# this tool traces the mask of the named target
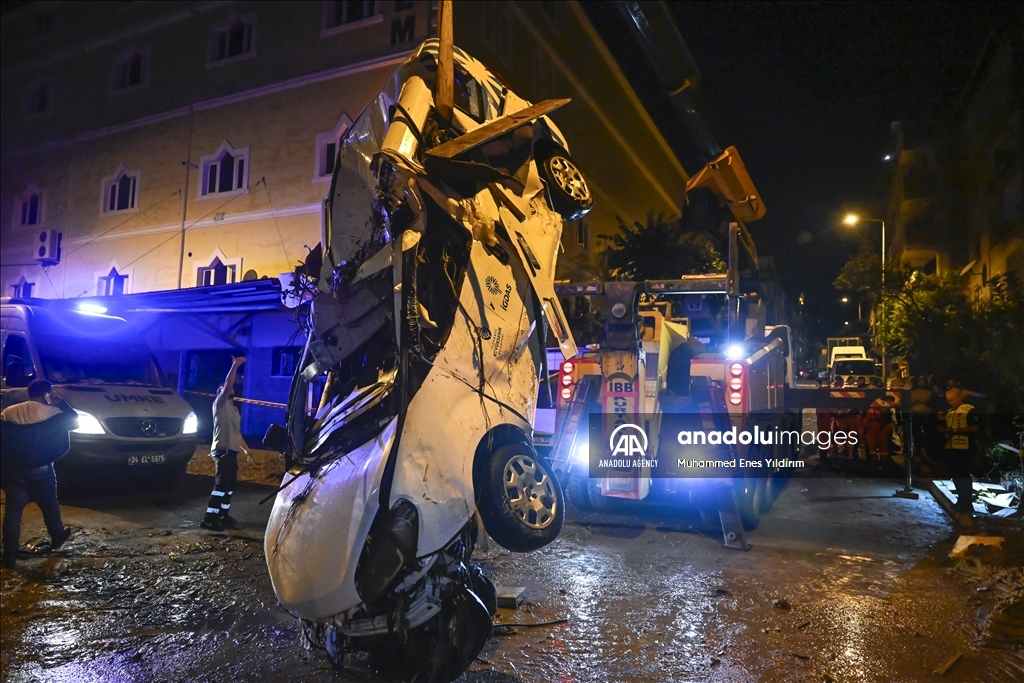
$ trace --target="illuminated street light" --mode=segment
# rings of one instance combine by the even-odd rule
[[[880,297],[879,323],[884,320],[884,313],[886,254],[886,233],[884,220],[876,218],[870,218],[862,219],[858,214],[852,213],[847,213],[843,219],[843,223],[848,226],[855,226],[862,221],[869,223],[874,222],[878,222],[881,226],[881,275],[882,289]],[[887,378],[887,367],[885,350],[884,345],[880,345],[883,365],[882,372],[883,380]]]
[[[844,303],[848,303],[849,301],[848,297],[845,297],[845,296],[841,298],[841,302]]]

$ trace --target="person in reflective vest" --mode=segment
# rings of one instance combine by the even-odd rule
[[[956,512],[969,518],[973,516],[973,490],[970,469],[975,436],[978,430],[974,407],[964,401],[964,390],[953,387],[946,392],[946,399],[951,408],[946,413],[944,429],[946,439],[945,448],[946,463],[957,494],[957,500],[954,507]]]

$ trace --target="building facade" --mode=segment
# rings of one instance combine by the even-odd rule
[[[1024,90],[1024,41],[1018,31],[1009,30],[992,36],[983,49],[972,76],[955,106],[933,121],[893,123],[895,166],[890,186],[888,220],[893,229],[890,257],[930,274],[963,273],[966,285],[976,302],[990,296],[989,280],[1010,272],[1024,279],[1024,209],[1022,205],[1022,169],[1024,162],[1021,133],[1022,97]]]
[[[412,48],[435,32],[436,4],[425,1],[210,2],[28,2],[5,10],[2,16],[2,101],[0,105],[0,284],[3,296],[49,298],[110,297],[280,278],[291,271],[319,241],[320,212],[341,138]],[[560,277],[577,280],[594,275],[619,221],[643,220],[650,211],[678,217],[688,177],[577,2],[454,2],[455,42],[501,74],[518,94],[532,100],[569,96],[573,102],[553,114],[596,195],[596,207],[584,220],[564,227]],[[167,375],[178,374],[179,390],[207,393],[234,353],[248,354],[246,393],[255,398],[284,401],[296,327],[286,314],[267,324],[261,319],[237,327],[226,315],[179,322],[180,336],[154,332],[152,343]],[[250,435],[261,431],[254,408],[243,415]],[[281,378],[259,384],[254,377]]]
[[[975,300],[979,301],[991,295],[989,280],[1004,273],[1015,273],[1019,280],[1024,281],[1024,207],[1022,193],[1022,176],[1024,172],[1024,149],[1021,136],[1022,104],[1024,97],[1024,37],[1018,32],[1009,31],[1001,38],[995,37],[987,44],[957,109],[954,127],[955,151],[953,171],[959,193],[956,197],[961,221],[965,229],[968,287]]]

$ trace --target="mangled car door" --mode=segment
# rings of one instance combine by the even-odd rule
[[[536,294],[542,305],[545,316],[558,343],[564,358],[571,358],[577,354],[577,348],[573,339],[553,286],[555,265],[561,230],[561,219],[551,211],[540,211],[528,216],[521,222],[503,205],[498,211],[513,246],[522,262]]]

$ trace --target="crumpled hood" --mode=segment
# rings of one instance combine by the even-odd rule
[[[308,619],[324,619],[354,607],[361,601],[356,591],[354,575],[367,533],[379,507],[379,491],[383,470],[393,443],[397,419],[392,421],[378,437],[323,466],[314,472],[301,475],[277,495],[265,535],[265,555],[274,590],[285,608]]]

